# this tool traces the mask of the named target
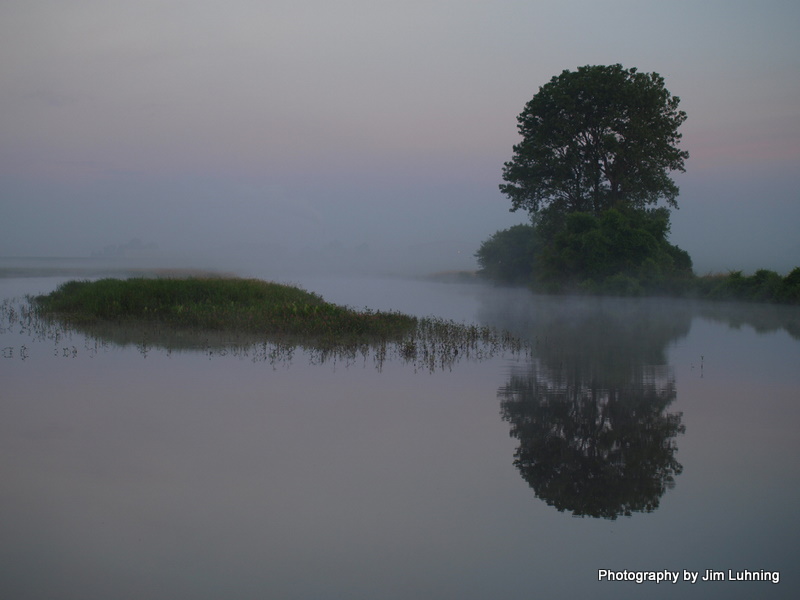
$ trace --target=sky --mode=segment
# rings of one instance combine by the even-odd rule
[[[503,166],[519,139],[515,118],[540,87],[564,70],[586,65],[615,64],[661,74],[687,114],[681,147],[690,153],[685,173],[675,174],[680,210],[673,212],[671,241],[691,252],[697,273],[768,268],[784,272],[800,264],[800,8],[796,0],[637,0],[385,0],[0,0],[0,256],[82,256],[126,250],[201,261],[217,258],[330,264],[362,264],[397,269],[406,264],[430,270],[475,268],[474,252],[493,232],[527,220],[527,214],[509,212],[510,201],[498,191]]]

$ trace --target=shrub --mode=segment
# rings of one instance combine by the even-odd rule
[[[483,242],[475,255],[478,261],[480,268],[479,274],[495,281],[506,283],[513,283],[517,284],[530,282],[532,276],[538,244],[535,228],[531,225],[520,224],[495,233],[487,240]]]

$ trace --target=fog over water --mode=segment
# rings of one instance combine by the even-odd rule
[[[800,5],[796,1],[660,0],[419,0],[121,1],[4,0],[0,5],[0,531],[0,598],[431,598],[797,598],[796,540],[799,529],[800,322],[797,307],[646,298],[547,297],[466,280],[421,277],[431,273],[476,269],[475,251],[493,232],[527,221],[497,189],[517,138],[516,117],[540,86],[565,69],[612,63],[660,74],[687,114],[681,148],[690,151],[669,239],[691,254],[697,274],[766,268],[785,273],[800,263],[800,63]],[[526,343],[518,355],[457,353],[453,362],[425,369],[410,350],[384,357],[373,347],[337,361],[300,348],[274,354],[267,343],[238,347],[222,337],[166,338],[113,324],[92,331],[25,321],[22,296],[50,292],[67,279],[148,274],[162,269],[216,271],[297,284],[337,304],[403,312],[507,329]],[[649,584],[598,582],[598,571],[768,570],[781,581]]]
[[[212,340],[188,350],[170,339],[115,325],[83,333],[26,320],[17,301],[0,305],[0,511],[4,516],[0,549],[0,596],[12,598],[242,598],[287,597],[528,599],[532,597],[794,599],[798,590],[795,555],[799,500],[800,320],[796,307],[664,299],[537,296],[521,288],[326,274],[297,277],[295,281],[337,303],[403,311],[507,328],[528,341],[527,353],[461,358],[441,368],[420,368],[395,354],[380,364],[361,353],[347,360],[318,360],[300,349],[273,359],[258,346],[241,349]],[[0,299],[49,291],[74,272],[33,271],[29,260],[25,271],[2,270]],[[724,572],[726,581],[665,583],[598,580],[602,569],[616,572]],[[727,570],[776,574],[777,581],[727,581]],[[84,276],[98,263],[84,259]],[[65,260],[37,263],[61,268]]]
[[[559,72],[583,65],[616,63],[660,73],[687,113],[682,148],[691,152],[686,174],[677,176],[680,210],[673,214],[672,241],[691,253],[698,273],[764,267],[785,272],[800,263],[800,200],[795,176],[800,170],[800,78],[798,72],[800,9],[796,2],[591,1],[493,2],[210,2],[72,2],[8,0],[0,5],[0,156],[0,256],[129,256],[208,266],[281,265],[288,270],[341,270],[389,273],[475,268],[474,251],[494,231],[525,221],[498,191],[502,167],[517,140],[516,117],[538,88]]]

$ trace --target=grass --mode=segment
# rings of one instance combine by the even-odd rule
[[[66,282],[49,294],[31,299],[31,309],[7,315],[23,329],[40,332],[40,337],[56,337],[75,329],[98,342],[125,346],[133,343],[145,353],[153,347],[175,350],[202,350],[210,354],[233,352],[274,363],[290,359],[297,347],[306,351],[315,363],[341,359],[351,361],[371,354],[379,368],[387,359],[395,358],[423,370],[449,369],[460,360],[480,360],[508,352],[517,355],[527,352],[527,346],[511,335],[488,328],[434,318],[418,318],[400,313],[353,309],[326,302],[318,295],[293,286],[252,279],[224,278],[134,278]]]
[[[260,334],[345,339],[364,337],[391,338],[413,329],[417,323],[416,318],[393,312],[358,311],[326,302],[318,295],[293,286],[252,279],[226,278],[134,278],[66,282],[50,294],[35,298],[41,315],[63,318],[77,324],[93,324],[101,321],[124,322],[148,322],[186,329],[219,330]]]
[[[231,353],[273,363],[290,361],[296,348],[301,348],[313,362],[341,361],[349,362],[372,355],[379,370],[387,359],[397,359],[413,365],[415,369],[432,371],[450,368],[460,360],[482,360],[498,354],[520,355],[527,352],[527,346],[510,334],[483,327],[434,318],[419,319],[402,313],[354,309],[329,303],[318,295],[293,286],[252,279],[191,277],[169,278],[102,279],[95,281],[68,281],[49,294],[28,299],[28,305],[15,309],[11,303],[5,303],[0,311],[9,323],[42,339],[51,339],[57,344],[72,331],[78,331],[98,345],[135,345],[145,356],[153,347],[171,351],[202,350],[210,355]]]

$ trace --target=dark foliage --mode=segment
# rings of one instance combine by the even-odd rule
[[[521,225],[497,233],[484,243],[476,254],[484,276],[495,281],[528,284],[545,291],[578,291],[621,294],[664,293],[685,289],[692,276],[692,264],[688,253],[667,242],[666,237],[669,230],[669,215],[667,209],[637,210],[623,210],[611,209],[598,216],[588,213],[579,212],[568,214],[564,227],[549,238],[547,233],[541,233],[543,226]]]
[[[523,141],[513,147],[514,157],[504,165],[502,191],[512,202],[512,210],[522,209],[549,220],[561,221],[565,215],[574,212],[586,212],[597,216],[606,210],[619,207],[643,209],[662,200],[675,208],[678,189],[669,176],[670,171],[683,171],[688,153],[677,148],[681,137],[677,130],[687,117],[678,107],[680,100],[665,89],[663,77],[656,73],[643,73],[617,65],[606,66],[583,66],[574,71],[564,71],[540,88],[518,117],[518,128]]]
[[[763,269],[757,270],[752,276],[744,276],[741,271],[734,271],[722,276],[708,276],[697,278],[695,288],[697,294],[710,299],[733,300],[794,304],[800,304],[800,267],[797,267],[784,277],[774,271]]]
[[[475,255],[480,266],[479,274],[489,279],[500,282],[514,284],[526,284],[531,281],[535,267],[535,261],[540,247],[536,230],[533,226],[520,224],[506,230],[498,231],[487,240],[483,242]]]
[[[718,299],[735,299],[800,304],[800,268],[785,277],[762,268],[749,278],[736,271],[725,277],[694,277],[690,255],[667,240],[670,227],[669,208],[653,208],[661,201],[676,209],[678,189],[668,174],[683,170],[688,153],[678,148],[681,137],[677,130],[687,117],[678,107],[680,100],[665,89],[663,78],[656,73],[643,73],[617,65],[587,66],[564,72],[540,88],[517,119],[522,142],[514,146],[512,160],[504,164],[502,192],[511,200],[511,210],[525,209],[531,216],[531,225],[520,225],[496,233],[482,244],[476,255],[482,276],[498,282],[530,285],[540,291],[629,295],[652,294],[689,295]]]
[[[175,327],[256,332],[291,335],[309,335],[334,337],[367,335],[392,336],[411,330],[416,326],[416,318],[397,313],[358,311],[325,302],[320,296],[293,286],[251,279],[223,278],[135,278],[67,282],[49,295],[36,298],[42,313],[58,315],[77,322],[138,320],[164,323]]]

